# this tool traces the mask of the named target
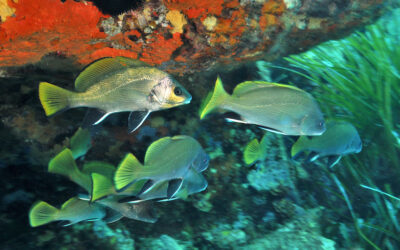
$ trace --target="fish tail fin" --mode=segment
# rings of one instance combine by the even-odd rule
[[[29,220],[31,227],[35,227],[43,225],[51,222],[57,219],[57,215],[60,210],[47,203],[43,201],[39,201],[33,205],[29,213]]]
[[[75,159],[76,159],[84,155],[88,152],[92,145],[91,144],[91,135],[89,129],[82,128],[80,127],[71,138],[70,141],[70,145],[72,154],[74,158]]]
[[[40,82],[39,87],[39,98],[47,116],[50,116],[62,111],[70,106],[69,105],[69,97],[74,94],[73,93],[73,92],[66,90],[62,88],[46,82]]]
[[[222,81],[221,80],[219,76],[218,77],[215,86],[214,91],[207,96],[207,97],[204,101],[202,106],[200,110],[200,119],[202,119],[209,113],[220,105],[227,99],[231,96],[224,90]]]
[[[291,155],[292,159],[294,159],[298,158],[301,152],[303,152],[304,148],[303,143],[304,145],[304,137],[300,137],[293,145],[291,149]]]
[[[91,175],[92,181],[92,189],[90,202],[93,202],[103,198],[114,193],[113,184],[111,180],[110,180],[106,177],[100,174],[96,173],[92,173]]]
[[[143,166],[137,159],[133,154],[127,154],[120,164],[119,165],[115,173],[114,180],[115,186],[118,191],[120,191],[125,188],[127,187],[138,179],[139,175],[140,172],[143,167]]]
[[[244,160],[247,165],[249,165],[255,162],[256,161],[261,159],[262,155],[262,149],[260,144],[257,139],[254,139],[247,145],[244,151]]]
[[[84,188],[84,189],[89,190],[91,185],[90,178],[89,176],[82,173],[77,166],[74,158],[72,153],[70,149],[66,148],[58,154],[52,159],[50,161],[48,167],[48,172],[58,174],[68,177],[72,181]]]

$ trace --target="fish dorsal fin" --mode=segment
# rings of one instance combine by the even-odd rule
[[[93,173],[101,174],[102,175],[108,178],[113,178],[114,173],[116,169],[114,165],[105,162],[95,161],[91,161],[84,164],[82,170],[83,173],[89,175]]]
[[[152,143],[148,148],[145,155],[144,164],[146,166],[150,164],[152,159],[155,158],[159,157],[159,153],[163,151],[172,141],[172,138],[170,137],[164,137]]]
[[[299,90],[302,91],[299,88],[289,85],[284,84],[272,83],[264,81],[245,81],[236,86],[233,91],[233,95],[237,97],[243,94],[260,88],[271,87],[285,87],[290,88],[295,90]]]
[[[104,75],[109,75],[127,68],[136,67],[141,67],[150,66],[145,63],[140,61],[124,57],[106,57],[95,61],[82,70],[82,71],[78,76],[75,81],[75,89],[79,92],[83,92],[93,85],[97,83],[102,79],[104,79]]]
[[[66,209],[71,206],[72,206],[76,203],[81,201],[80,199],[76,197],[73,197],[71,198],[62,204],[61,209],[62,210]]]

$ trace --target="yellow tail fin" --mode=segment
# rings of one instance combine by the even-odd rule
[[[69,106],[69,97],[74,93],[49,83],[45,82],[41,82],[39,85],[39,98],[47,116],[50,116],[55,114],[56,113],[68,108]]]
[[[126,156],[119,165],[115,173],[114,179],[115,187],[117,191],[121,191],[137,180],[137,179],[142,169],[143,171],[143,166],[137,159],[134,155],[129,153]]]
[[[85,174],[80,171],[73,157],[72,153],[70,149],[66,148],[49,161],[48,170],[51,173],[59,174],[68,177],[72,181],[79,185],[88,191],[90,191],[91,187],[91,180],[90,176]]]
[[[246,146],[243,157],[246,164],[249,165],[255,162],[256,161],[261,159],[262,151],[260,144],[257,139],[254,139]]]
[[[33,228],[34,227],[40,226],[51,222],[55,220],[56,220],[56,216],[59,211],[58,209],[43,201],[39,201],[33,205],[29,213],[29,218],[30,224]]]
[[[292,145],[291,151],[291,155],[292,159],[296,159],[300,153],[304,151],[306,147],[305,145],[307,142],[308,141],[305,136],[300,136],[298,140]]]
[[[200,111],[200,119],[202,119],[209,113],[223,103],[226,99],[230,97],[228,93],[224,90],[223,85],[221,80],[218,75],[215,86],[214,91],[211,96],[211,98],[209,94],[207,97]]]
[[[104,176],[100,174],[96,173],[92,173],[91,175],[92,179],[92,185],[91,198],[90,202],[93,202],[100,199],[107,197],[108,195],[115,194],[115,189],[114,191],[112,180],[111,180]]]

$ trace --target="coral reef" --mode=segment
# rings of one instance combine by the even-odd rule
[[[290,53],[301,51],[328,39],[342,36],[350,31],[371,21],[382,13],[382,1],[374,0],[349,2],[345,1],[321,0],[316,4],[311,1],[285,1],[281,0],[267,1],[241,1],[235,0],[189,1],[171,0],[143,1],[143,6],[136,8],[135,1],[131,1],[134,8],[119,15],[112,16],[102,13],[92,2],[68,0],[64,1],[44,0],[33,1],[25,0],[1,0],[0,45],[0,67],[9,66],[18,66],[45,61],[46,55],[52,54],[72,59],[73,63],[86,64],[101,57],[114,56],[124,56],[139,59],[152,65],[159,65],[171,73],[185,73],[207,69],[218,63],[233,66],[242,61],[261,59],[272,60]],[[119,12],[112,10],[106,13],[115,14]],[[47,67],[57,67],[49,63]],[[98,4],[106,1],[94,1]],[[123,0],[115,5],[123,4]]]

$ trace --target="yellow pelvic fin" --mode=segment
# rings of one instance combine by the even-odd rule
[[[47,116],[50,116],[55,114],[56,113],[68,108],[69,106],[69,97],[75,93],[72,92],[64,89],[49,83],[45,82],[41,82],[39,85],[39,98]]]
[[[115,187],[118,191],[127,187],[135,181],[137,180],[138,174],[143,167],[143,166],[137,159],[133,154],[127,154],[126,156],[119,165],[115,173],[114,179]]]
[[[43,201],[39,201],[34,204],[31,209],[29,213],[29,221],[31,226],[34,227],[40,226],[51,222],[55,220],[56,220],[59,209],[58,209]]]
[[[211,96],[212,97],[207,96],[203,106],[205,106],[200,109],[200,119],[203,119],[206,115],[212,111],[220,105],[228,98],[230,97],[228,93],[224,90],[222,82],[219,76],[218,77],[215,86],[214,91]]]
[[[262,149],[257,139],[254,139],[245,147],[243,158],[244,156],[244,162],[248,165],[249,165],[261,159],[262,155]]]

